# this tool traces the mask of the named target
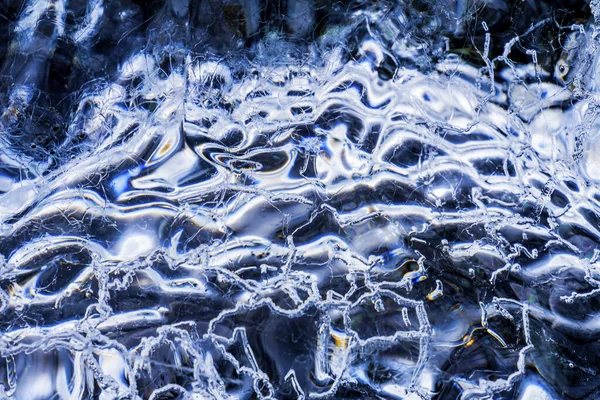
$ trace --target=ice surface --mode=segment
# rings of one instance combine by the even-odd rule
[[[593,399],[600,398],[599,362],[600,314],[600,132],[598,85],[600,6],[594,2],[453,0],[391,1],[264,0],[164,1],[103,0],[3,0],[0,11],[0,398],[19,399]]]

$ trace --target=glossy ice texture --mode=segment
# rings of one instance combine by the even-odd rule
[[[600,130],[597,76],[600,7],[583,1],[566,10],[552,1],[407,1],[391,2],[300,0],[139,1],[93,0],[3,0],[0,11],[0,397],[20,400],[73,399],[600,399]]]

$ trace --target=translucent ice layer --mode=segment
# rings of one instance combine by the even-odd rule
[[[598,85],[600,6],[581,1],[564,10],[558,1],[499,1],[223,1],[6,0],[0,6],[0,395],[12,399],[521,399],[600,399],[600,367],[600,133]]]

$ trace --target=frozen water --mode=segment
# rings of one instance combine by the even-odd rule
[[[598,85],[600,4],[576,1],[565,8],[561,1],[445,0],[431,1],[217,0],[213,1],[3,0],[0,11],[0,398],[17,399],[529,399],[600,399],[599,363],[600,315],[600,133]]]

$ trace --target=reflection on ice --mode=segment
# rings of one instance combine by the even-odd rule
[[[134,1],[29,1],[22,7],[9,0],[0,10],[12,23],[0,33],[1,58],[0,127],[0,397],[20,399],[136,399],[365,398],[398,399],[530,399],[597,398],[598,335],[600,204],[596,75],[598,48],[593,6],[578,1],[568,12],[550,2],[315,2],[311,0],[202,2],[170,1],[141,5]]]

